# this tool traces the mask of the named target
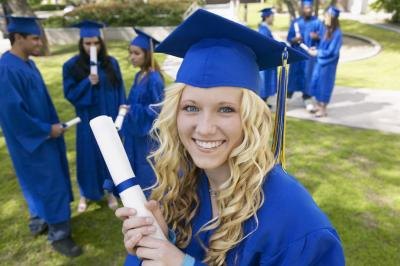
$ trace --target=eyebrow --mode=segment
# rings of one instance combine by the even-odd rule
[[[191,99],[186,99],[188,100],[182,100],[180,104],[185,104],[189,103],[193,104],[197,104],[197,102],[196,101]],[[220,102],[218,102],[217,105],[232,105],[236,106],[237,104],[232,102],[222,101]]]

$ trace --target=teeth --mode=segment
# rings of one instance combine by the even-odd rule
[[[209,149],[215,148],[219,146],[224,142],[222,141],[207,141],[207,142],[205,141],[195,140],[196,144],[202,148]]]

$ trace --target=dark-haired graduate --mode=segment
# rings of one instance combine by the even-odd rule
[[[29,228],[33,237],[45,233],[48,229],[48,239],[55,250],[64,255],[72,257],[81,255],[82,251],[71,238],[71,230],[70,219],[71,215],[70,206],[72,195],[65,144],[63,134],[65,130],[60,123],[56,112],[40,72],[30,57],[39,55],[42,44],[40,37],[42,33],[35,17],[8,17],[8,23],[7,28],[12,48],[0,57],[0,125],[8,148],[23,195],[27,203],[30,215]],[[20,214],[15,219],[21,219]],[[0,168],[0,172],[5,170]]]
[[[115,119],[118,114],[119,106],[125,103],[126,99],[123,81],[119,65],[117,61],[114,57],[108,55],[105,43],[101,36],[101,29],[104,25],[91,21],[84,21],[74,26],[80,28],[79,53],[68,60],[63,66],[63,82],[65,98],[75,107],[76,115],[80,117],[82,122],[77,125],[76,146],[76,154],[77,176],[81,197],[78,206],[78,212],[84,212],[87,208],[88,200],[97,201],[101,200],[104,195],[104,190],[103,186],[106,180],[110,180],[111,178],[102,156],[98,148],[92,132],[89,125],[90,120],[100,115],[106,115]],[[118,205],[117,199],[112,195],[111,188],[107,193],[108,206],[114,210]],[[90,49],[97,54],[97,74],[91,72],[91,66],[96,63],[90,61]]]
[[[162,109],[152,128],[159,141],[159,147],[151,156],[153,160],[158,182],[151,195],[151,200],[147,204],[168,240],[159,240],[150,235],[156,230],[153,224],[155,220],[149,217],[137,217],[137,210],[129,208],[118,208],[115,214],[123,220],[124,245],[130,254],[125,265],[236,265],[240,266],[257,265],[287,265],[306,266],[313,265],[344,266],[344,256],[339,236],[327,217],[316,204],[307,190],[292,176],[285,171],[272,152],[270,143],[271,113],[264,101],[257,95],[259,84],[259,71],[282,64],[282,53],[287,49],[289,63],[305,59],[304,55],[284,44],[265,37],[253,30],[203,10],[199,9],[178,27],[155,50],[183,58],[175,83],[166,89]]]
[[[140,68],[136,74],[128,97],[127,104],[128,111],[125,117],[122,129],[124,140],[124,146],[131,164],[134,172],[142,188],[147,188],[153,185],[156,180],[154,172],[146,158],[156,146],[154,141],[149,134],[154,121],[158,114],[155,105],[160,103],[163,99],[164,95],[164,79],[159,66],[153,55],[154,48],[159,42],[144,32],[135,28],[137,35],[131,42],[129,48],[129,57],[133,66]],[[144,194],[149,195],[150,191],[147,190]]]

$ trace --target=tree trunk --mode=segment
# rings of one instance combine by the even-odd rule
[[[35,16],[34,12],[33,11],[26,0],[9,0],[5,2],[9,10],[11,11],[13,15],[20,16]],[[38,20],[42,33],[43,33],[41,37],[43,45],[41,55],[45,55],[46,56],[50,55],[50,51],[46,35],[43,27],[41,24],[40,20]],[[7,14],[5,15],[9,15],[11,14]]]
[[[287,5],[288,11],[290,15],[290,19],[291,21],[297,17],[296,11],[297,9],[297,4],[295,0],[284,0],[284,3]]]
[[[319,12],[319,1],[315,1],[314,12],[315,10],[315,16],[317,16],[318,18]]]

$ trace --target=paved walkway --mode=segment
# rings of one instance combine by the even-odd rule
[[[320,118],[316,118],[304,109],[301,94],[297,93],[293,95],[292,99],[288,99],[288,103],[287,116],[301,119],[312,120],[323,123],[335,124],[358,128],[371,129],[391,133],[400,134],[400,90],[360,89],[340,87],[336,86],[333,93],[332,100],[328,108],[328,117]],[[164,71],[174,79],[181,62],[180,58],[168,56],[163,66]],[[387,15],[383,16],[379,14],[370,18],[366,16],[356,16],[346,13],[344,17],[367,23],[383,22]],[[229,18],[231,14],[225,10],[230,6],[219,5],[218,7],[206,8],[211,11]],[[269,102],[275,107],[275,98],[271,98]],[[398,84],[393,84],[393,86],[398,86]]]

